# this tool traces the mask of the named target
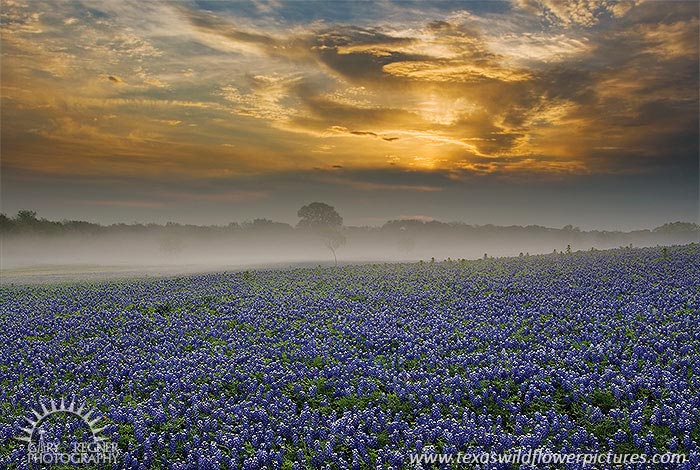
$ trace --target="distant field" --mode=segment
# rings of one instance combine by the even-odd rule
[[[410,454],[425,453],[429,446],[445,454],[544,448],[560,452],[681,453],[689,457],[685,464],[654,468],[700,469],[700,246],[696,245],[591,252],[459,262],[355,265],[188,275],[178,277],[18,286],[4,285],[0,291],[0,468],[26,468],[27,444],[16,440],[37,402],[73,396],[96,407],[103,418],[101,435],[118,446],[121,453],[115,468],[220,468],[349,469],[410,467]],[[64,443],[77,433],[75,421],[46,418],[44,440]]]
[[[53,264],[35,265],[0,269],[0,283],[7,285],[29,285],[52,284],[81,281],[99,281],[150,278],[157,278],[205,273],[214,271],[221,272],[269,269],[285,269],[332,264],[331,262],[301,263],[286,262],[282,263],[249,264],[233,265],[207,265],[203,264],[137,265],[133,264],[127,265]]]

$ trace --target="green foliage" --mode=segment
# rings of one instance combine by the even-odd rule
[[[324,227],[338,227],[342,225],[343,221],[342,217],[336,212],[335,208],[327,204],[320,202],[314,202],[300,208],[297,214],[300,219],[298,226],[301,227],[315,228]]]

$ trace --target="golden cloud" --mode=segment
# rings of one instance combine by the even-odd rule
[[[2,62],[3,166],[28,170],[61,173],[143,175],[222,175],[311,170],[315,168],[392,168],[427,171],[582,173],[633,167],[633,154],[663,154],[670,140],[692,150],[692,128],[697,119],[698,19],[679,6],[670,20],[653,5],[614,2],[559,2],[522,0],[515,6],[522,23],[503,15],[449,14],[430,19],[343,26],[319,22],[289,26],[190,9],[183,4],[135,8],[131,5],[110,5],[100,21],[85,17],[66,3],[47,10],[38,4],[10,5],[4,13]],[[547,18],[547,28],[533,28],[540,18]],[[617,152],[616,160],[600,152]],[[353,182],[357,189],[372,187]]]

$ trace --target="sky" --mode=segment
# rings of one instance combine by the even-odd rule
[[[380,225],[390,219],[417,218],[478,224],[572,226],[603,229],[651,228],[673,220],[698,221],[699,139],[698,2],[555,0],[516,0],[509,2],[307,1],[189,2],[1,0],[1,125],[0,157],[3,213],[32,208],[48,219],[78,219],[106,223],[139,221],[217,224],[263,218],[295,223],[298,207],[316,200],[334,205],[349,225]]]

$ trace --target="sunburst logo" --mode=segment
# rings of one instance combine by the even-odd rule
[[[15,438],[27,443],[28,459],[29,463],[39,463],[48,465],[59,464],[71,464],[76,465],[102,463],[116,463],[120,453],[116,443],[108,442],[108,439],[100,434],[107,427],[100,425],[101,417],[97,416],[95,408],[89,408],[83,403],[78,405],[74,398],[68,403],[62,398],[58,403],[52,398],[49,404],[40,402],[40,408],[31,410],[32,417],[24,417],[29,426],[20,428],[24,435]],[[61,450],[58,443],[46,441],[45,437],[46,431],[40,427],[50,416],[60,413],[77,417],[90,429],[92,439],[88,442],[72,442],[72,448],[68,451]]]
[[[65,399],[61,398],[60,402],[57,406],[55,399],[51,399],[49,408],[42,402],[40,410],[34,409],[32,411],[34,418],[25,417],[25,421],[29,424],[29,427],[24,427],[20,429],[27,434],[16,439],[30,443],[37,442],[35,435],[41,424],[50,416],[59,413],[71,414],[81,419],[91,430],[93,442],[101,442],[107,439],[99,434],[105,427],[97,427],[101,417],[93,417],[94,409],[89,409],[83,404],[77,406],[74,399],[66,406]],[[39,430],[39,435],[43,435]]]

